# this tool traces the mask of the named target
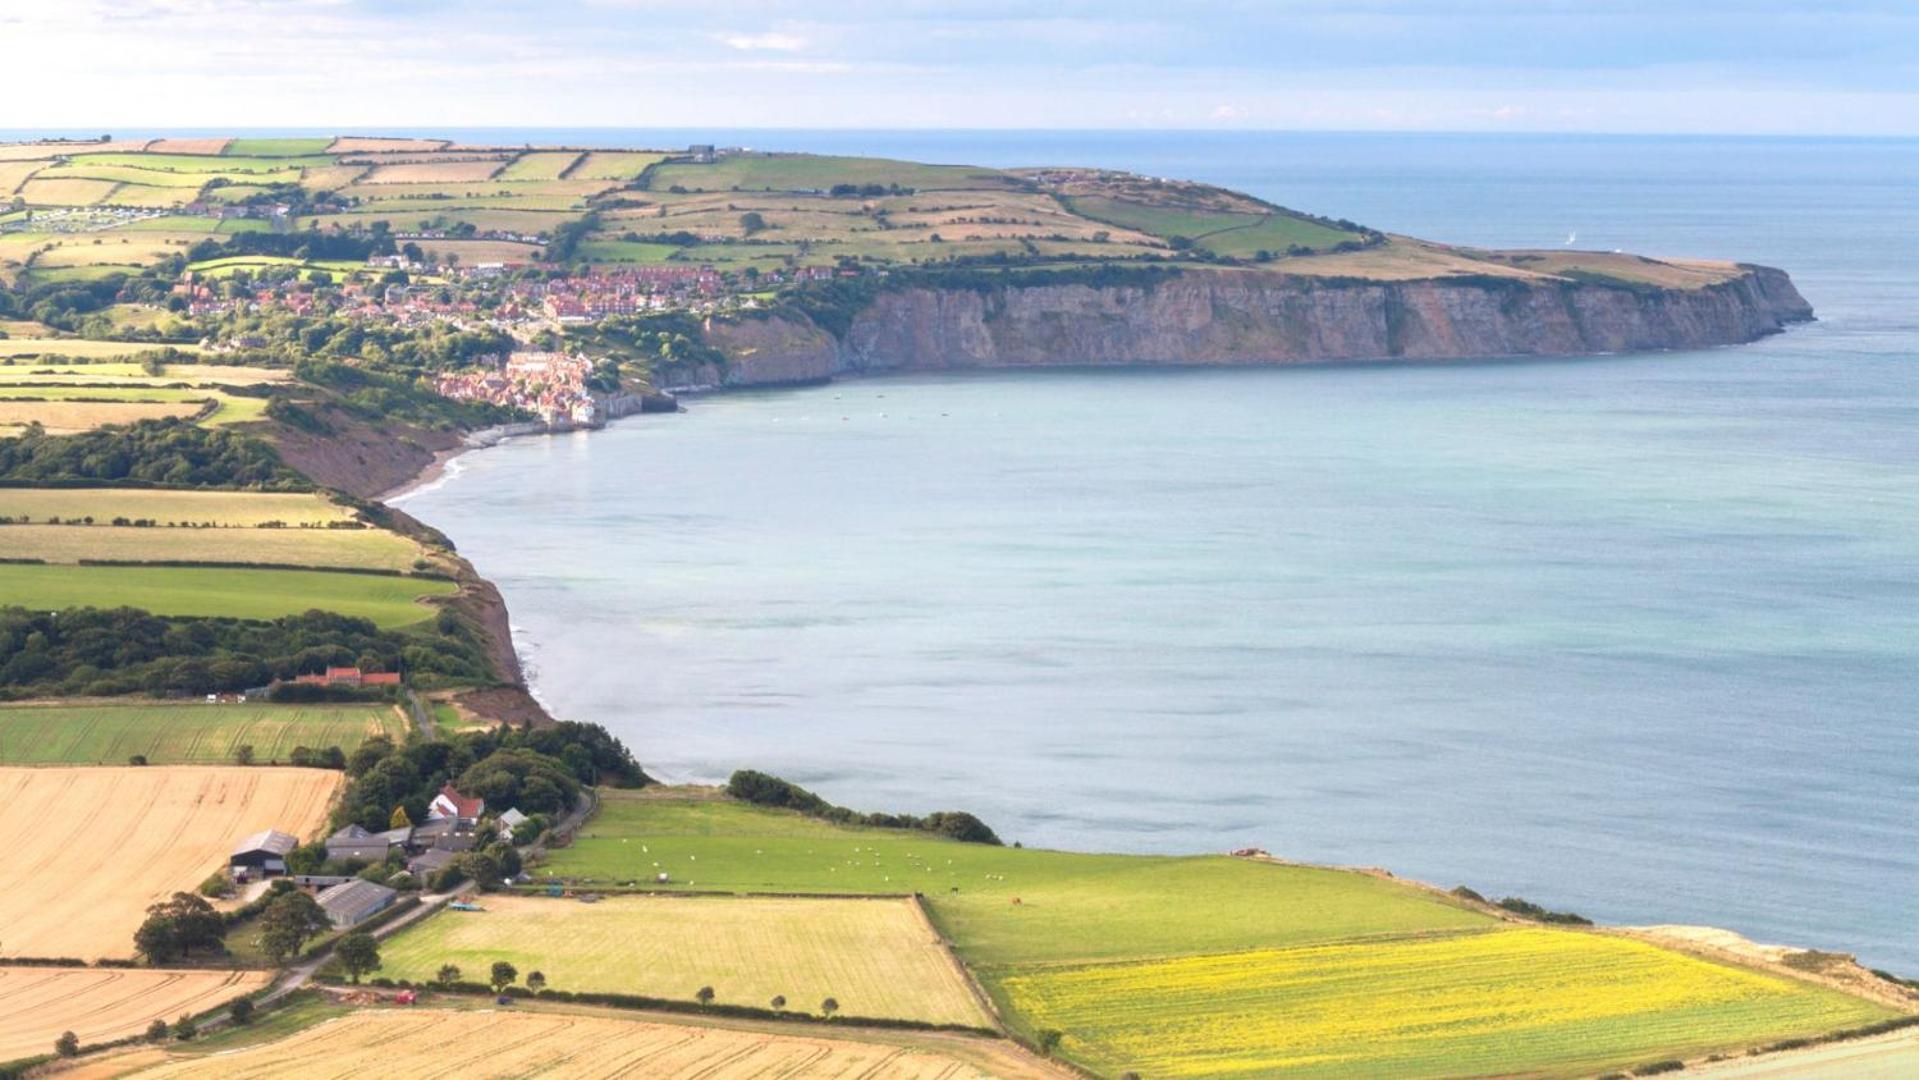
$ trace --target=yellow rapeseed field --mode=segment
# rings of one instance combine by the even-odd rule
[[[1014,972],[997,977],[998,989],[1029,1029],[1067,1031],[1063,1049],[1073,1058],[1096,1068],[1158,1076],[1238,1075],[1439,1077],[1489,1072],[1564,1075],[1844,1028],[1890,1015],[1871,1003],[1787,978],[1735,968],[1614,935],[1540,928],[1523,928],[1479,933]]]

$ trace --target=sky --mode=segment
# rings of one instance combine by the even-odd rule
[[[1919,2],[1805,2],[1801,0],[982,0],[831,0],[536,0],[0,0],[0,41],[9,91],[0,95],[0,129],[582,127],[1221,129],[1919,135]]]

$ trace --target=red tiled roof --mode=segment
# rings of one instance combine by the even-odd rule
[[[476,818],[484,811],[484,800],[477,797],[469,798],[460,794],[451,784],[445,784],[439,793],[454,805],[457,815],[464,818]]]

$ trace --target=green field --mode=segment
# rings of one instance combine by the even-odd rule
[[[674,888],[738,891],[924,893],[939,924],[969,962],[988,964],[1143,957],[1322,942],[1388,934],[1491,926],[1494,920],[1405,885],[1357,874],[1212,856],[1156,857],[1087,854],[957,843],[910,831],[842,828],[789,813],[731,802],[655,798],[608,791],[601,811],[573,846],[553,852],[546,868],[558,875],[607,883],[671,874]]]
[[[364,263],[344,260],[303,260],[288,256],[246,255],[212,259],[189,265],[187,270],[203,277],[217,279],[241,270],[252,272],[268,268],[295,267],[304,271],[322,271],[339,276],[365,272],[369,269]]]
[[[1223,255],[1249,257],[1261,250],[1282,253],[1293,244],[1324,250],[1344,241],[1357,240],[1359,236],[1287,213],[1259,215],[1172,206],[1159,206],[1098,196],[1067,199],[1070,209],[1085,216],[1169,240],[1179,237],[1190,239],[1199,247]]]
[[[509,959],[522,974],[539,969],[553,989],[628,993],[691,1001],[701,986],[713,986],[719,1003],[766,1007],[773,995],[785,995],[791,1010],[816,1013],[823,998],[835,997],[845,1015],[911,1019],[982,1026],[988,1022],[965,982],[906,900],[730,898],[704,897],[615,898],[588,905],[572,900],[498,895],[483,899],[484,912],[444,911],[382,946],[384,975],[430,981],[443,963],[455,963],[469,980],[482,981],[494,960]]]
[[[329,137],[314,138],[237,138],[231,141],[223,152],[226,157],[263,157],[280,158],[310,156],[317,156],[334,141]]]
[[[125,488],[0,488],[0,516],[42,523],[56,517],[64,521],[91,517],[103,525],[120,516],[132,520],[146,519],[165,525],[180,523],[248,528],[276,521],[292,527],[307,523],[350,521],[355,517],[351,510],[319,494]]]
[[[542,870],[575,881],[701,891],[922,892],[933,918],[1018,1030],[1029,1037],[1049,1028],[1065,1032],[1064,1055],[1105,1075],[1134,1070],[1145,1076],[1452,1076],[1492,1071],[1529,1076],[1581,1075],[1686,1054],[1728,1050],[1866,1023],[1889,1014],[1878,1005],[1785,977],[1729,966],[1609,934],[1505,922],[1424,889],[1372,875],[1233,858],[1093,855],[960,844],[912,832],[838,827],[787,812],[669,791],[605,794],[602,810],[571,847],[552,851]]]
[[[742,154],[725,156],[713,164],[671,164],[656,166],[647,178],[649,190],[665,192],[677,185],[691,191],[806,191],[827,190],[838,184],[894,184],[923,191],[1014,188],[1022,185],[1018,178],[994,169],[956,165],[933,165],[873,158],[791,154]]]
[[[1610,1068],[1721,1051],[1741,1052],[1750,1045],[1852,1027],[1890,1017],[1892,1010],[1797,980],[1735,968],[1627,939],[1594,933],[1529,928],[1416,939],[1022,971],[993,979],[996,994],[1015,1009],[1028,1031],[1051,1028],[1068,1033],[1063,1048],[1071,1058],[1110,1074],[1129,1069],[1148,1076],[1445,1077],[1476,1075],[1583,1076]]]
[[[581,158],[581,153],[570,151],[557,152],[532,152],[523,154],[509,163],[495,175],[494,179],[502,181],[533,181],[556,180],[569,167]]]
[[[204,567],[90,566],[0,564],[0,599],[35,611],[76,607],[135,607],[159,615],[206,616],[262,620],[318,609],[369,619],[384,628],[410,625],[428,619],[435,609],[417,602],[422,597],[449,596],[458,590],[454,583],[430,579],[325,571]]]
[[[296,746],[320,749],[335,746],[350,752],[375,733],[401,739],[407,726],[395,707],[374,704],[280,705],[263,703],[211,704],[187,703],[28,705],[0,707],[0,765],[46,765],[125,764],[132,755],[144,755],[152,765],[231,763],[236,746],[252,745],[256,762],[286,761]]]
[[[673,245],[613,239],[589,239],[580,243],[577,250],[578,257],[587,262],[592,263],[658,264],[666,261],[682,249]]]

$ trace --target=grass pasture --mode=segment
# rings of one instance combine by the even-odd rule
[[[0,594],[10,603],[37,610],[83,607],[109,608],[131,606],[159,615],[219,617],[262,620],[319,609],[367,619],[388,628],[410,625],[429,619],[435,610],[419,602],[424,597],[449,596],[458,590],[454,583],[433,579],[314,570],[149,566],[91,566],[0,564]]]
[[[250,528],[277,521],[290,527],[353,520],[354,512],[320,494],[239,492],[202,490],[168,490],[133,488],[0,488],[0,516],[43,523],[57,517],[64,521],[90,517],[103,524],[121,516],[130,520],[146,519],[164,524],[183,523],[231,528]]]
[[[153,1019],[200,1013],[263,987],[269,976],[260,972],[65,969],[0,967],[0,1062],[52,1052],[54,1040],[71,1029],[85,1045],[141,1035]]]
[[[134,755],[144,755],[150,765],[228,764],[237,746],[252,745],[257,762],[286,761],[296,746],[322,749],[336,745],[349,753],[372,735],[405,736],[406,722],[394,707],[375,704],[209,704],[201,702],[102,703],[0,706],[0,765],[43,765],[124,764]]]
[[[647,152],[593,151],[569,174],[574,179],[630,181],[637,178],[650,166],[664,160],[665,154]]]
[[[221,562],[285,566],[370,569],[405,571],[425,555],[419,546],[400,535],[381,529],[242,528],[217,530],[163,526],[147,527],[113,526],[97,518],[95,525],[0,524],[0,558],[37,559],[50,564],[73,564],[85,560],[117,562],[217,560]],[[0,488],[0,507],[8,504],[7,493]]]
[[[522,974],[538,969],[555,989],[620,992],[691,1001],[700,986],[712,985],[720,1003],[765,1007],[775,994],[786,996],[789,1009],[817,1013],[820,1000],[835,996],[845,1015],[981,1025],[988,1023],[971,992],[909,900],[682,897],[627,897],[586,904],[572,900],[500,895],[484,899],[484,913],[445,911],[394,939],[383,951],[383,971],[391,976],[428,981],[443,963],[453,963],[478,980],[496,959],[510,959]]]
[[[497,173],[497,179],[504,181],[528,181],[557,180],[584,155],[577,151],[537,151],[523,154],[509,163]]]
[[[843,828],[790,813],[721,800],[669,798],[607,790],[600,812],[571,847],[552,851],[544,870],[606,884],[671,874],[673,888],[746,892],[923,893],[941,928],[970,963],[1067,962],[1238,950],[1491,926],[1495,921],[1408,886],[1358,874],[1211,856],[1161,857],[1085,854],[957,843],[910,831]]]
[[[1357,235],[1289,214],[1279,213],[1260,215],[1174,206],[1153,205],[1101,196],[1081,196],[1067,200],[1070,208],[1081,215],[1170,241],[1176,237],[1187,237],[1200,247],[1222,255],[1250,258],[1260,250],[1282,253],[1293,244],[1324,250],[1343,241],[1358,239]]]
[[[236,841],[263,828],[275,828],[307,838],[321,827],[343,773],[313,769],[197,766],[123,767],[62,768],[0,767],[0,843],[11,852],[14,872],[7,890],[0,891],[0,956],[124,957],[133,954],[132,937],[149,905],[177,890],[191,890],[222,864]]]
[[[261,157],[278,158],[316,156],[324,152],[333,140],[325,137],[309,138],[237,138],[229,141],[222,152],[226,155],[237,157]]]
[[[187,1056],[191,1046],[174,1050],[177,1059],[130,1073],[141,1080],[164,1080],[220,1074],[264,1080],[310,1076],[321,1061],[328,1076],[433,1076],[549,1078],[631,1076],[696,1077],[702,1080],[778,1080],[782,1078],[884,1078],[888,1080],[1035,1080],[1056,1075],[992,1042],[943,1040],[907,1032],[822,1032],[790,1026],[658,1022],[611,1014],[546,1008],[499,1010],[421,1008],[402,1010],[363,1010],[319,1023],[287,1038],[223,1052],[216,1061]]]
[[[1029,1027],[1065,1030],[1067,1055],[1104,1073],[1131,1070],[1153,1076],[1439,1077],[1498,1074],[1573,1076],[1675,1056],[1684,1057],[1853,1026],[1888,1017],[1890,1011],[1853,997],[1785,978],[1726,966],[1604,934],[1528,928],[1417,939],[1191,957],[1144,962],[1041,969],[998,977],[994,988]]]

